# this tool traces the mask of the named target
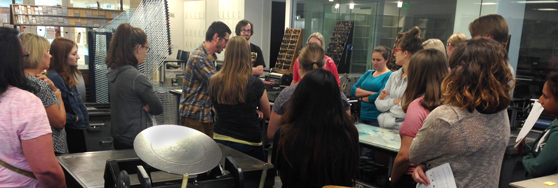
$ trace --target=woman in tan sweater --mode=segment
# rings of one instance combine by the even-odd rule
[[[490,39],[473,39],[458,47],[450,58],[451,73],[442,81],[442,100],[443,104],[431,112],[425,120],[422,127],[413,141],[410,150],[410,161],[418,166],[412,174],[414,181],[428,185],[430,183],[424,172],[425,167],[432,168],[446,163],[450,164],[456,183],[457,187],[498,187],[498,183],[502,161],[510,133],[508,115],[506,110],[511,100],[508,92],[513,88],[509,83],[514,81],[507,64],[507,54],[500,44]]]

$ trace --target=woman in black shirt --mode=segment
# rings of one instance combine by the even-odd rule
[[[231,37],[226,47],[223,68],[210,78],[209,94],[215,110],[216,117],[215,119],[213,139],[217,142],[242,152],[265,162],[267,162],[267,152],[263,149],[261,135],[261,131],[257,109],[263,112],[263,118],[269,118],[270,112],[270,106],[266,91],[263,82],[257,77],[251,76],[252,72],[250,61],[250,47],[248,41],[241,36]]]

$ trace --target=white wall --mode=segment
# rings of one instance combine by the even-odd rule
[[[169,11],[175,14],[174,18],[170,18],[171,30],[171,42],[174,46],[173,51],[173,57],[179,48],[186,51],[191,51],[198,47],[205,39],[205,33],[213,21],[223,21],[232,31],[231,36],[235,36],[235,27],[238,22],[243,19],[247,19],[253,23],[255,32],[249,41],[259,46],[262,50],[267,68],[269,65],[269,59],[271,19],[271,0],[179,0],[171,0],[169,3]],[[205,13],[202,17],[192,17],[192,12],[198,12],[200,11]],[[224,60],[224,51],[220,54],[217,54],[219,60]],[[198,4],[203,2],[203,5]]]
[[[269,67],[270,40],[271,18],[271,0],[245,0],[245,14],[244,19],[248,20],[254,24],[253,28],[254,33],[250,39],[250,42],[257,45],[261,48],[263,54],[266,67]],[[237,24],[230,26],[234,33],[235,25]]]
[[[169,0],[168,3],[169,14],[170,34],[171,38],[172,52],[171,57],[177,58],[176,57],[177,52],[180,48],[180,50],[184,50],[184,24],[184,0]]]

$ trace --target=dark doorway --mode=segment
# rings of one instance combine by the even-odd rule
[[[271,24],[271,28],[270,49],[270,61],[269,65],[270,68],[274,68],[276,63],[277,57],[281,44],[284,33],[285,27],[285,15],[286,3],[284,2],[272,2]]]

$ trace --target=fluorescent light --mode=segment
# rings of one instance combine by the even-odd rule
[[[403,3],[402,1],[398,1],[397,3],[397,7],[400,8],[402,7]]]
[[[554,8],[539,8],[535,10],[542,11],[558,11],[558,9]]]
[[[350,9],[354,9],[354,5],[356,5],[354,3],[350,3],[349,6]]]
[[[335,0],[329,0],[329,2],[333,2]]]
[[[558,3],[558,1],[554,0],[548,1],[548,0],[546,1],[515,1],[515,3],[531,4],[547,3]]]
[[[337,2],[335,5],[335,9],[336,7],[338,9],[340,6],[339,2],[338,4]]]
[[[487,3],[483,3],[480,5],[497,5],[497,3],[489,2]]]

